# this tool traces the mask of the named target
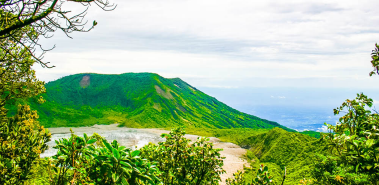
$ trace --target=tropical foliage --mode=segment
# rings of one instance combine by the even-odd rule
[[[150,162],[140,157],[140,151],[138,150],[131,151],[131,149],[119,145],[116,140],[111,143],[95,134],[89,138],[85,133],[83,138],[72,133],[71,137],[68,139],[61,139],[57,141],[55,148],[59,150],[56,155],[49,159],[46,159],[48,162],[47,168],[51,184],[85,184],[89,183],[102,184],[158,184],[160,180],[156,176],[158,172],[156,167]]]
[[[199,138],[191,144],[189,140],[184,137],[185,133],[181,127],[177,129],[173,129],[169,134],[162,134],[162,137],[166,138],[166,142],[161,142],[157,145],[151,143],[142,148],[142,156],[152,161],[158,161],[157,165],[161,172],[159,176],[164,184],[173,185],[177,184],[184,185],[186,184],[191,185],[218,184],[220,180],[220,174],[224,173],[223,166],[223,158],[220,153],[221,149],[214,149],[213,144],[209,142],[209,139],[205,138]]]
[[[61,29],[66,35],[73,32],[87,32],[97,25],[96,21],[87,29],[83,23],[86,11],[72,16],[66,16],[72,11],[62,9],[64,0],[40,1],[18,0],[1,0],[0,7],[0,184],[172,184],[218,184],[223,170],[223,159],[220,154],[220,149],[214,149],[212,144],[205,138],[200,138],[192,143],[183,137],[185,133],[183,129],[175,129],[169,134],[164,134],[166,141],[156,145],[150,144],[139,150],[133,150],[119,145],[117,141],[109,142],[97,134],[81,137],[72,133],[70,138],[56,141],[57,154],[50,158],[40,159],[40,154],[48,148],[46,144],[51,138],[50,132],[37,122],[38,117],[44,126],[77,126],[112,123],[117,122],[130,127],[169,127],[186,126],[190,128],[208,128],[192,131],[221,137],[224,141],[232,141],[249,149],[246,155],[251,167],[236,173],[233,179],[228,179],[228,184],[268,184],[272,183],[301,184],[311,183],[320,184],[379,184],[379,160],[378,156],[379,136],[379,117],[377,112],[370,109],[374,101],[361,93],[355,100],[347,100],[341,106],[334,110],[335,114],[346,112],[337,125],[327,125],[330,130],[328,134],[309,132],[297,133],[276,123],[237,111],[200,91],[180,79],[167,79],[151,73],[111,75],[81,74],[69,76],[47,84],[38,80],[31,66],[36,63],[46,67],[52,67],[41,59],[46,50],[38,42],[40,36],[49,37],[51,33]],[[74,0],[70,2],[87,6],[94,3],[105,9],[110,10],[114,8],[108,1],[98,0]],[[379,74],[379,47],[377,43],[371,55],[373,71],[369,75]],[[39,110],[40,117],[29,107]],[[48,91],[42,98],[40,94],[45,92],[45,86]],[[37,50],[43,54],[36,57]],[[44,101],[43,97],[49,102],[41,105]]]
[[[31,111],[28,106],[19,106],[18,112],[12,117],[6,117],[4,114],[0,116],[0,184],[18,184],[29,178],[31,168],[34,164],[36,159],[38,159],[41,153],[47,149],[47,145],[45,143],[50,140],[50,133],[43,126],[39,126],[36,120],[39,117],[35,111]]]
[[[14,41],[14,39],[21,39],[25,37],[35,38],[39,36],[32,27],[25,26],[21,32],[14,33],[11,38],[4,38],[0,37],[0,111],[0,184],[18,184],[29,178],[31,168],[39,157],[40,154],[46,150],[47,146],[45,143],[50,140],[50,135],[46,129],[40,126],[37,120],[38,116],[36,111],[32,111],[28,105],[16,105],[16,102],[24,100],[27,98],[33,97],[45,91],[44,83],[36,79],[35,72],[31,67],[35,61],[33,59],[27,48]],[[40,104],[44,100],[38,97],[35,102]],[[7,24],[1,23],[0,28],[2,31]],[[9,106],[13,110],[11,115],[9,115]],[[5,17],[0,16],[0,22],[4,21]],[[1,9],[0,14],[5,13]]]
[[[235,177],[233,179],[229,178],[226,180],[226,184],[229,185],[263,185],[272,184],[273,182],[272,178],[269,174],[268,169],[268,167],[263,164],[261,164],[259,170],[258,168],[257,174],[255,179],[253,179],[251,183],[247,182],[246,181],[246,180],[242,171],[238,171],[232,175]]]
[[[316,166],[314,173],[315,178],[321,183],[328,184],[369,184],[375,182],[379,182],[379,155],[378,151],[379,147],[379,117],[378,113],[374,113],[369,109],[373,104],[373,100],[361,93],[357,95],[357,98],[353,100],[347,100],[339,107],[334,110],[335,115],[345,111],[347,113],[339,119],[339,123],[335,126],[331,125],[327,125],[331,132],[326,135],[325,134],[323,139],[327,141],[330,152],[331,155],[326,156],[320,155],[319,163]]]

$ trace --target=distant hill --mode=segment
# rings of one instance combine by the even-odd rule
[[[275,122],[259,118],[255,116],[240,112],[211,97],[185,82],[179,78],[167,79],[152,73],[128,73],[117,75],[95,74],[90,73],[86,74],[77,74],[64,77],[46,84],[47,93],[43,95],[47,101],[43,104],[39,104],[34,100],[31,101],[32,108],[37,110],[40,117],[40,123],[48,127],[71,126],[82,126],[86,125],[118,123],[130,127],[160,127],[164,128],[182,126],[192,127],[221,128],[268,128],[279,127],[287,130],[291,130]]]

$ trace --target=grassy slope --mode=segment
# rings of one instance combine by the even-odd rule
[[[252,136],[247,138],[243,141],[239,142],[241,146],[250,148],[247,154],[248,158],[252,161],[253,170],[247,172],[252,179],[255,175],[256,169],[258,169],[259,164],[263,163],[269,166],[270,172],[274,177],[275,182],[281,182],[284,172],[284,167],[287,167],[287,174],[285,184],[298,184],[300,180],[304,178],[309,179],[311,175],[311,171],[313,167],[313,162],[315,158],[315,153],[319,152],[324,153],[325,150],[323,145],[320,140],[306,135],[294,132],[288,132],[279,128],[275,128],[265,133]]]
[[[47,102],[41,105],[31,101],[32,107],[37,110],[40,116],[40,123],[48,127],[69,126],[81,126],[97,124],[108,124],[116,122],[129,127],[159,127],[164,128],[182,126],[200,128],[243,128],[266,129],[276,127],[291,130],[274,122],[270,121],[237,111],[214,98],[207,95],[178,78],[168,79],[162,77],[156,74],[148,73],[127,73],[119,75],[83,74],[71,75],[46,84],[47,93],[44,96]],[[89,81],[82,81],[85,76],[89,76]]]

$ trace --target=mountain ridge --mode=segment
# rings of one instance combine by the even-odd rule
[[[49,127],[62,126],[79,126],[95,124],[108,124],[117,122],[124,126],[135,127],[175,127],[179,126],[194,127],[219,128],[270,128],[279,127],[290,131],[294,131],[275,122],[259,118],[255,116],[244,113],[230,107],[187,83],[179,78],[164,78],[154,73],[133,73],[111,74],[82,73],[66,76],[54,81],[49,82],[45,85],[47,92],[42,96],[48,101],[41,105],[32,100],[30,105],[39,112],[41,124]]]

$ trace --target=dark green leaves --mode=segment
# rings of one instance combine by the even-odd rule
[[[159,184],[160,180],[156,176],[159,172],[155,166],[145,159],[140,159],[140,151],[136,150],[131,152],[130,149],[123,146],[119,146],[118,142],[114,140],[111,144],[105,139],[101,138],[96,134],[90,137],[84,134],[84,138],[72,134],[72,138],[59,140],[56,147],[58,150],[57,155],[52,157],[55,159],[51,176],[51,182],[55,182],[59,184],[76,180],[80,180],[87,183],[104,184]],[[101,141],[101,146],[95,143],[100,139]],[[70,171],[72,173],[66,173]]]

